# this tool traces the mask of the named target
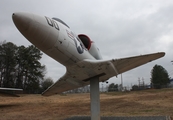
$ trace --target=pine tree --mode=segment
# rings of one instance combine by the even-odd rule
[[[118,91],[118,84],[111,83],[108,88],[109,93],[110,92],[114,91]]]
[[[53,78],[47,77],[49,78],[44,79],[41,84],[42,92],[44,91],[54,83],[52,79]]]
[[[45,66],[40,64],[39,60],[41,59],[42,54],[40,50],[35,47],[35,46],[32,45],[24,49],[24,53],[21,52],[23,51],[20,51],[23,56],[21,56],[22,58],[20,59],[22,64],[21,65],[23,66],[20,66],[22,71],[23,81],[22,79],[23,83],[23,89],[28,93],[38,93],[40,86],[40,81],[43,80],[45,73]],[[23,49],[24,48],[20,49],[23,50]]]
[[[25,93],[38,93],[40,90],[40,84],[43,79],[45,75],[45,66],[43,65],[41,65],[40,60],[42,56],[42,55],[41,51],[34,46],[32,45],[28,47],[22,46],[17,47],[17,46],[10,42],[4,42],[0,43],[0,87],[10,87],[19,88],[23,89]]]
[[[1,44],[0,49],[0,75],[1,75],[0,80],[1,78],[0,83],[0,85],[3,87],[14,87],[15,81],[15,72],[16,60],[15,58],[17,46],[10,42],[3,42],[3,44]]]
[[[158,89],[159,88],[166,87],[170,80],[169,76],[167,72],[163,67],[159,65],[155,65],[152,70],[151,73],[151,83],[153,87]]]

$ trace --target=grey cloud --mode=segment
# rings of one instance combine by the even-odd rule
[[[18,45],[23,45],[27,46],[31,44],[21,35],[15,27],[12,21],[11,16],[13,12],[21,11],[30,12],[37,14],[44,15],[50,17],[57,17],[61,19],[67,23],[76,34],[83,33],[89,36],[96,43],[105,59],[120,58],[129,56],[155,52],[162,51],[166,51],[166,56],[161,59],[145,65],[123,74],[124,80],[124,84],[137,83],[138,77],[142,77],[146,78],[145,82],[149,82],[151,68],[156,64],[159,64],[166,68],[170,73],[172,70],[172,66],[170,62],[172,60],[173,28],[172,19],[173,21],[173,0],[167,0],[165,3],[165,0],[125,0],[110,0],[105,2],[104,0],[98,0],[94,1],[90,0],[86,1],[75,0],[67,1],[59,1],[53,0],[49,1],[45,0],[40,1],[18,0],[19,1],[2,0],[0,3],[1,12],[0,10],[1,17],[0,20],[0,39],[1,41],[5,40],[10,41]],[[65,73],[65,67],[64,67],[52,59],[45,55],[41,61],[41,62],[47,66],[47,76],[51,76],[55,81]],[[108,81],[113,82],[120,82],[119,78],[113,78]]]

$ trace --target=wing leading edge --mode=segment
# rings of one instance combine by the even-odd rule
[[[16,94],[19,93],[17,94],[21,93],[23,90],[24,89],[11,88],[4,88],[0,87],[0,96],[5,95],[15,97],[20,97],[20,96]]]
[[[42,95],[47,96],[48,96],[61,93],[65,91],[71,90],[77,88],[90,84],[90,80],[94,78],[95,77],[99,77],[99,81],[105,81],[109,79],[110,77],[117,76],[117,75],[132,69],[144,64],[150,62],[159,58],[163,57],[166,54],[163,52],[159,52],[161,53],[156,53],[143,55],[131,57],[117,59],[107,60],[89,60],[87,59],[77,63],[75,65],[68,67],[67,66],[67,71],[65,75],[63,76],[54,84],[45,91],[44,91]]]
[[[0,91],[23,91],[23,89],[11,88],[4,88],[0,87]]]

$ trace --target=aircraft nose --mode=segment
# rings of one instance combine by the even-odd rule
[[[58,33],[56,29],[48,24],[47,20],[46,20],[45,16],[40,16],[35,14],[23,12],[12,13],[12,18],[15,25],[18,29],[23,35],[26,38],[33,44],[37,47],[43,51],[45,51],[51,48],[55,45],[56,42],[58,37]]]
[[[27,31],[32,20],[33,16],[33,15],[30,14],[30,15],[22,13],[13,13],[12,16],[13,21],[16,26],[17,27],[19,31],[23,33],[25,31]]]
[[[34,42],[35,41],[34,37],[36,33],[37,29],[37,25],[34,23],[36,23],[35,20],[34,15],[30,13],[20,12],[16,12],[18,13],[13,13],[12,16],[13,21],[18,30],[22,33],[24,37],[28,39],[30,42]]]

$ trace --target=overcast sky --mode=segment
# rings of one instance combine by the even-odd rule
[[[50,0],[52,1],[44,0],[0,0],[0,41],[12,42],[18,46],[23,45],[27,46],[31,44],[19,32],[13,23],[12,18],[12,12],[29,12],[50,17],[57,17],[65,21],[76,34],[82,33],[87,35],[96,43],[99,48],[104,59],[121,58],[131,56],[151,53],[158,52],[166,52],[165,57],[142,66],[134,69],[123,74],[123,81],[124,85],[138,84],[138,78],[142,79],[143,78],[146,84],[149,84],[151,76],[150,73],[154,65],[157,64],[163,66],[168,72],[171,78],[173,75],[173,66],[171,62],[173,59],[173,1],[171,0],[106,0]],[[41,60],[42,64],[46,65],[47,71],[46,77],[51,77],[54,81],[59,79],[65,72],[65,67],[60,64],[46,55],[44,54]],[[114,77],[109,80],[109,84],[110,83],[120,84],[121,80],[121,76],[119,74],[118,78]]]

